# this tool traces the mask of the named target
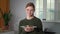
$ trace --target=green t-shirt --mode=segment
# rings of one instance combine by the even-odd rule
[[[42,29],[42,24],[41,20],[35,17],[30,20],[27,20],[26,18],[20,21],[19,26],[19,34],[43,34]],[[25,26],[28,25],[36,26],[38,27],[33,29],[35,30],[32,32],[25,32],[23,28],[21,28],[21,26]]]

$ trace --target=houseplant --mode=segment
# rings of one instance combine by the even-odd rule
[[[11,16],[12,16],[10,10],[9,13],[4,13],[3,17],[4,19],[5,30],[6,29],[8,29],[9,25],[9,20],[10,22]]]

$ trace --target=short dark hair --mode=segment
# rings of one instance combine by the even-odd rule
[[[27,4],[25,8],[30,7],[28,6],[32,6],[35,11],[35,5],[31,2],[30,2],[28,3]]]

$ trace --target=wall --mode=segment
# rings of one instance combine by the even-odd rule
[[[60,20],[60,0],[58,0],[58,20]]]
[[[48,31],[56,32],[56,34],[60,34],[60,23],[56,22],[49,22],[47,23],[43,23],[43,28],[45,28],[43,29],[48,28]]]
[[[10,20],[11,27],[10,25],[10,29],[17,31],[18,31],[18,25],[20,20],[24,18],[25,18],[26,14],[25,15],[25,10],[24,9],[27,2],[33,2],[34,4],[34,0],[10,0],[10,9],[12,14],[13,14],[11,22]],[[56,23],[50,22],[52,23],[43,23],[43,29],[48,28],[49,28],[50,31],[53,31],[57,33],[55,34],[60,34],[60,23]],[[56,6],[54,7],[56,7],[55,11],[58,11],[58,1],[60,0],[56,0]],[[59,14],[55,12],[56,14],[54,15],[58,15]],[[58,21],[57,16],[55,16],[55,17]]]
[[[55,20],[58,21],[60,20],[60,14],[59,16],[60,12],[60,0],[55,0]]]

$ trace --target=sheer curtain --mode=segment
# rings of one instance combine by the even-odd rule
[[[35,16],[41,19],[41,20],[45,19],[46,21],[50,21],[54,20],[54,13],[55,7],[54,9],[55,5],[55,0],[36,0],[36,4],[35,5],[36,7]]]

